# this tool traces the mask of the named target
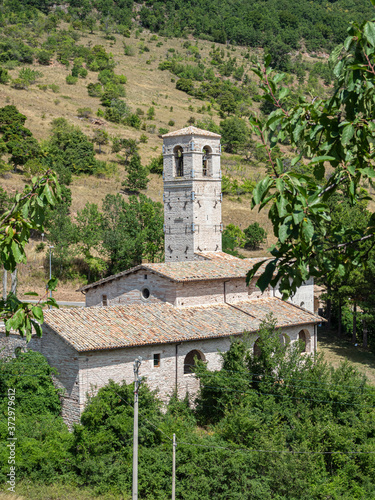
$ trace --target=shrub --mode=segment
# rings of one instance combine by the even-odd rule
[[[176,83],[176,89],[183,91],[187,93],[191,93],[194,89],[194,85],[191,79],[184,78],[180,78]]]
[[[92,109],[88,107],[83,107],[85,108],[78,108],[77,111],[77,115],[78,117],[88,119],[92,114]]]
[[[91,83],[87,85],[88,95],[91,97],[99,97],[102,95],[103,91],[102,87],[100,83]]]
[[[155,118],[155,110],[153,106],[152,106],[148,109],[147,114],[147,119],[152,120]]]
[[[163,135],[168,133],[169,131],[169,129],[161,127],[158,131],[159,135]]]
[[[44,65],[50,65],[51,60],[52,56],[52,52],[45,50],[41,50],[38,55],[38,60],[39,64]]]
[[[163,156],[161,153],[157,158],[153,158],[148,166],[149,171],[152,173],[159,174],[157,175],[162,175],[163,171]]]
[[[9,82],[11,78],[7,70],[0,67],[0,84],[5,84]]]
[[[127,56],[133,56],[135,55],[135,51],[133,47],[125,43],[123,44],[124,48],[124,54]]]
[[[47,245],[43,242],[40,242],[36,247],[35,249],[37,253],[39,253],[43,252],[46,246]]]
[[[53,91],[51,92],[57,93],[61,90],[60,89],[58,85],[56,84],[51,84],[47,86]]]
[[[169,120],[168,125],[168,126],[173,127],[175,125],[175,121],[173,120]]]
[[[245,243],[245,247],[252,250],[259,248],[262,244],[266,242],[267,236],[267,232],[256,222],[249,225],[244,231],[246,239]]]
[[[139,143],[147,143],[148,141],[148,137],[144,134],[143,133],[140,137],[139,141],[141,142]]]
[[[67,75],[66,79],[66,83],[69,85],[75,85],[77,83],[78,79],[78,77],[75,77],[71,75]]]
[[[78,69],[78,76],[82,78],[86,78],[88,73],[88,72],[86,68],[81,67],[81,68]]]

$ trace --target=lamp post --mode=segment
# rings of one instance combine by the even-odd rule
[[[52,268],[51,263],[52,249],[55,247],[50,245],[49,248],[49,277],[50,281],[52,277]],[[49,293],[51,299],[52,297],[52,291],[50,288]],[[49,309],[53,308],[51,307],[53,306],[49,305]]]

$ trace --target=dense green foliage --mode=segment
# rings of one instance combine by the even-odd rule
[[[264,120],[255,117],[250,120],[253,128],[269,157],[270,173],[254,189],[253,206],[271,204],[269,215],[278,241],[271,251],[274,258],[267,266],[265,272],[258,281],[258,285],[263,291],[270,283],[274,285],[281,279],[281,290],[286,298],[309,276],[324,277],[327,283],[337,272],[342,278],[353,266],[365,269],[369,250],[373,245],[375,234],[373,217],[369,218],[364,227],[331,223],[329,201],[335,193],[346,198],[352,207],[363,199],[362,183],[367,182],[372,183],[375,173],[373,166],[375,129],[372,118],[374,105],[375,22],[370,22],[351,26],[344,44],[337,47],[331,57],[337,82],[335,92],[328,99],[317,99],[300,98],[297,104],[290,104],[288,88],[279,85],[285,75],[273,73],[269,66],[270,58],[266,60],[266,67],[259,66],[254,70],[261,80],[265,100],[274,105],[274,111]],[[272,149],[287,140],[293,148],[292,167],[302,161],[309,167],[305,173],[290,171],[285,172],[284,164],[281,158],[272,159]],[[249,278],[258,270],[256,265],[247,277]]]
[[[332,498],[349,499],[373,498],[375,491],[375,389],[367,385],[364,377],[345,364],[336,369],[330,368],[319,358],[300,357],[302,346],[288,344],[269,318],[259,329],[256,355],[252,347],[255,336],[245,336],[243,340],[233,340],[229,351],[223,354],[223,369],[212,372],[207,370],[205,363],[199,362],[195,369],[201,388],[193,408],[187,399],[180,401],[173,395],[162,413],[163,403],[142,383],[139,393],[139,497],[152,500],[169,498],[171,492],[172,450],[172,433],[177,435],[176,470],[176,498],[202,500],[214,498],[223,500],[252,499],[303,500]],[[73,433],[69,434],[58,415],[59,402],[50,377],[51,370],[39,353],[27,353],[8,363],[0,362],[0,386],[2,391],[15,386],[18,429],[17,478],[47,483],[59,481],[75,485],[93,487],[97,493],[111,492],[127,496],[131,493],[132,470],[133,386],[110,381],[90,401]],[[0,432],[1,480],[5,481],[7,471],[6,428],[6,406],[0,413]]]
[[[64,187],[62,199],[54,209],[48,211],[46,218],[46,232],[50,243],[54,245],[52,264],[53,274],[60,278],[78,278],[93,281],[107,275],[126,270],[147,260],[153,262],[162,258],[164,250],[163,215],[162,204],[153,201],[142,194],[138,196],[131,195],[127,203],[122,195],[108,195],[104,198],[101,212],[96,204],[88,204],[79,212],[73,221],[70,213],[71,199],[69,189]]]
[[[249,2],[245,0],[204,2],[203,0],[196,0],[192,3],[187,3],[180,0],[169,0],[165,2],[158,0],[148,0],[140,11],[140,17],[143,25],[164,35],[171,35],[182,37],[191,31],[197,38],[204,38],[221,43],[230,42],[250,46],[276,48],[285,47],[285,52],[298,48],[299,42],[303,39],[309,51],[323,48],[330,49],[333,45],[343,41],[348,23],[353,20],[360,21],[371,15],[372,11],[368,3],[364,1],[354,3],[349,0],[325,3],[319,0],[311,2],[291,0],[287,2],[279,2],[275,0]]]
[[[258,248],[266,242],[267,236],[267,232],[256,222],[249,225],[244,231],[245,236],[246,240],[245,243],[245,247],[249,249],[254,250]]]

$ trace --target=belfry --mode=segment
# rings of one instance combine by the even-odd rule
[[[165,262],[194,261],[196,252],[215,251],[222,251],[222,231],[221,206],[222,200],[220,154],[221,156],[220,135],[191,126],[180,130],[163,135],[164,218],[165,246]]]

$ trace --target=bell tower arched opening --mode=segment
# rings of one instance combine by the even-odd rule
[[[184,175],[184,166],[183,149],[181,146],[177,146],[174,148],[175,168],[175,177],[183,177]]]
[[[202,173],[203,177],[212,176],[212,150],[210,146],[207,145],[203,147],[202,154]]]

